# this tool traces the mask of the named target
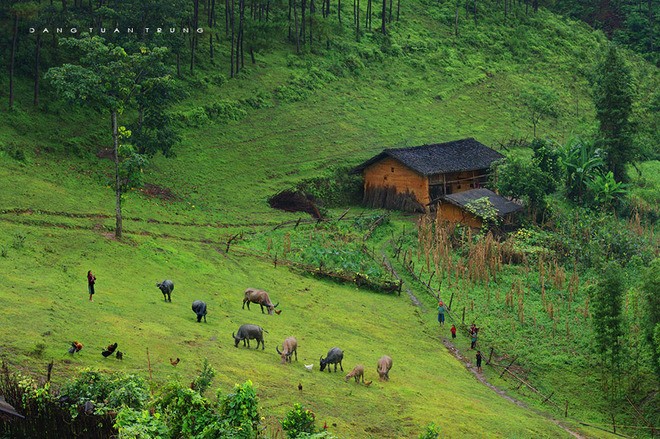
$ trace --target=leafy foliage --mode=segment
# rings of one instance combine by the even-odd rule
[[[281,422],[283,430],[286,432],[288,438],[293,439],[298,438],[303,433],[313,433],[316,431],[315,424],[315,414],[310,410],[305,408],[299,403],[295,403],[293,409],[287,413],[286,417]]]
[[[192,388],[200,393],[202,396],[210,386],[212,381],[216,374],[216,370],[209,364],[208,358],[204,358],[202,369],[200,373],[195,379],[192,384]]]
[[[627,177],[625,166],[636,156],[632,141],[632,129],[630,118],[632,113],[633,99],[632,77],[630,69],[621,56],[614,45],[610,45],[604,60],[598,67],[596,80],[594,88],[594,100],[596,107],[596,115],[599,122],[599,137],[598,142],[606,153],[605,160],[607,170],[612,171],[616,181],[626,181]]]
[[[235,431],[240,431],[240,437],[251,438],[256,437],[260,420],[258,405],[259,401],[251,381],[249,380],[241,385],[236,384],[234,388],[234,392],[228,394],[222,398],[219,397],[223,419],[227,423],[229,427]]]
[[[418,436],[418,439],[436,439],[439,437],[440,433],[440,427],[435,425],[432,421],[431,423],[430,423],[426,426],[424,431]]]
[[[120,439],[140,439],[167,438],[171,437],[169,429],[164,422],[160,413],[155,413],[151,415],[148,410],[139,411],[128,407],[123,407],[117,414],[114,426],[118,431]]]

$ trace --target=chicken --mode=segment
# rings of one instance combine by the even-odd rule
[[[299,382],[298,387],[299,391],[302,392],[303,388],[302,384],[300,383]]]
[[[313,363],[309,365],[304,365],[304,367],[305,367],[307,371],[311,372],[314,364]]]
[[[80,351],[83,347],[83,344],[77,341],[73,341],[71,344],[71,346],[68,351],[71,354],[73,354]]]
[[[178,359],[177,357],[176,360],[172,360],[174,359],[170,358],[170,362],[172,365],[173,366],[177,366],[180,361],[179,357]]]
[[[373,381],[371,379],[370,381],[366,381],[365,380],[364,385],[368,387],[369,386],[371,385]]]
[[[116,351],[116,355],[115,353],[117,359],[119,360],[123,360],[123,352],[119,351]]]
[[[114,344],[110,344],[106,349],[102,351],[102,355],[105,357],[107,357],[113,354],[115,351],[118,345],[116,342]]]

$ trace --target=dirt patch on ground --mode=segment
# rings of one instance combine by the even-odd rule
[[[273,208],[291,212],[306,212],[316,219],[322,218],[321,214],[312,197],[309,196],[299,191],[285,190],[269,198],[268,203]]]
[[[158,198],[167,201],[177,201],[181,199],[170,189],[166,187],[159,186],[154,184],[146,183],[140,190],[143,194],[149,197],[154,198]]]

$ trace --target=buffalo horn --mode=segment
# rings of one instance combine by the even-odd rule
[[[273,308],[275,308],[279,305],[279,301],[277,304],[273,305]]]

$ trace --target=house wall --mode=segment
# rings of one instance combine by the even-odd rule
[[[450,203],[440,203],[438,206],[438,215],[445,220],[454,223],[458,222],[476,228],[480,228],[482,225],[482,221],[470,213]]]
[[[430,183],[432,188],[435,187],[438,189],[434,192],[438,195],[457,193],[481,187],[488,179],[487,169],[480,169],[482,170],[467,171],[455,173],[437,174],[430,176]]]
[[[363,171],[365,191],[375,188],[395,187],[397,193],[404,193],[409,192],[414,195],[419,203],[426,204],[430,202],[429,195],[429,186],[427,178],[421,175],[394,159],[388,157],[368,167]]]

